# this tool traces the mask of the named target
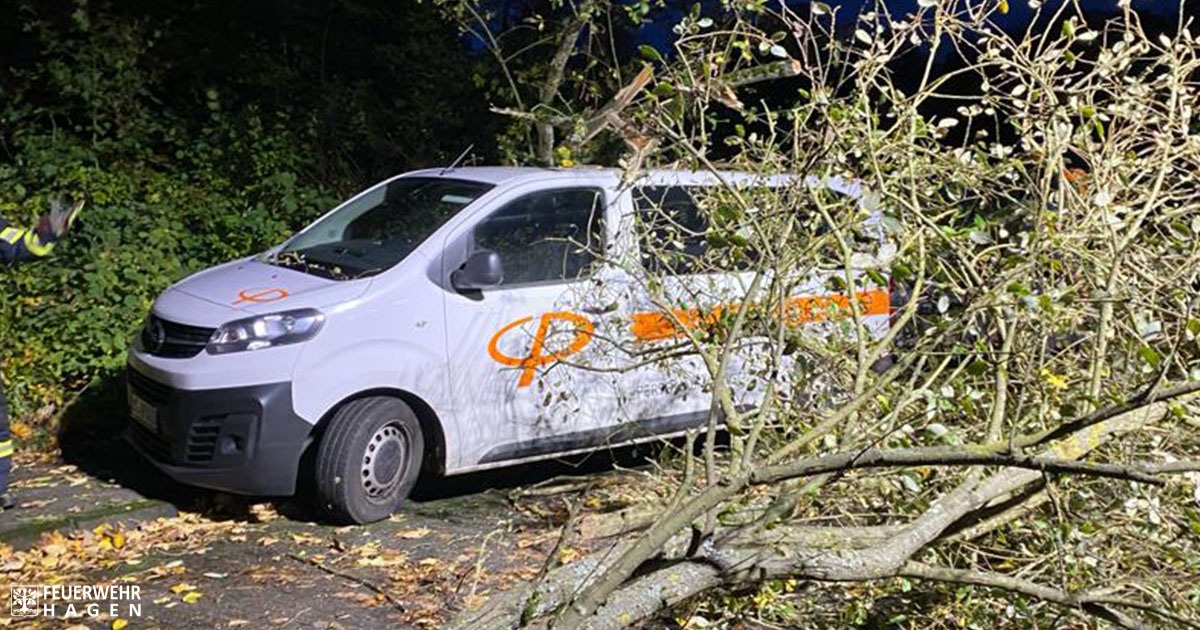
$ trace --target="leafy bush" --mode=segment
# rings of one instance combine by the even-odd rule
[[[92,201],[69,238],[43,263],[0,271],[0,361],[15,415],[39,418],[39,426],[76,393],[121,368],[128,343],[159,290],[190,272],[262,249],[275,243],[349,192],[396,172],[448,162],[474,140],[476,159],[488,160],[488,149],[475,138],[490,137],[497,121],[486,110],[455,29],[439,20],[437,8],[414,1],[346,0],[316,5],[275,0],[250,3],[129,0],[50,0],[0,4],[0,199],[0,213],[14,223],[32,224],[55,191],[86,192]],[[106,415],[90,407],[80,413]]]
[[[338,185],[310,184],[303,173],[312,171],[313,127],[293,122],[286,112],[263,112],[251,104],[229,112],[211,94],[204,119],[185,118],[164,110],[154,95],[163,78],[148,58],[162,33],[134,20],[96,19],[81,4],[73,14],[56,19],[26,10],[20,13],[28,50],[38,51],[0,80],[0,213],[15,223],[32,224],[56,191],[86,192],[92,201],[74,230],[47,261],[0,271],[0,361],[16,416],[57,407],[97,378],[120,369],[130,340],[159,290],[192,271],[265,248],[331,204]]]

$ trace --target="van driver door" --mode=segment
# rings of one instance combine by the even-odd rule
[[[610,238],[606,231],[616,210],[602,186],[581,185],[549,189],[520,188],[491,204],[483,217],[473,218],[449,236],[443,252],[446,294],[447,353],[453,406],[461,448],[448,464],[457,470],[591,447],[604,441],[606,428],[612,424],[612,374],[589,369],[596,338],[605,332],[607,308],[594,300]],[[503,278],[499,284],[478,290],[455,290],[450,279],[472,254],[488,250],[499,255]]]

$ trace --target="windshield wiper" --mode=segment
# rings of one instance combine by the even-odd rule
[[[283,256],[277,255],[268,258],[267,262],[275,265],[308,273],[335,280],[345,280],[354,279],[360,272],[355,269],[348,269],[344,266],[333,262],[314,259],[295,252],[286,252]]]

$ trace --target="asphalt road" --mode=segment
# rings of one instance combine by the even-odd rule
[[[613,454],[600,454],[569,462],[554,462],[446,479],[423,479],[413,499],[389,520],[363,527],[328,526],[302,501],[236,497],[180,486],[156,471],[119,440],[105,440],[72,450],[58,459],[19,457],[13,488],[22,508],[0,515],[0,551],[0,584],[62,579],[67,583],[139,585],[141,614],[69,619],[0,619],[0,626],[37,627],[142,628],[399,628],[441,627],[458,609],[480,606],[490,596],[536,578],[552,553],[566,561],[604,543],[575,536],[559,541],[572,505],[596,512],[629,504],[627,482],[636,474],[614,469]],[[614,457],[619,467],[637,464],[639,454],[623,451]]]

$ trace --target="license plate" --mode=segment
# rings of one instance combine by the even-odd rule
[[[147,429],[152,432],[157,433],[157,408],[134,393],[130,391],[128,396],[131,416],[134,420]]]

